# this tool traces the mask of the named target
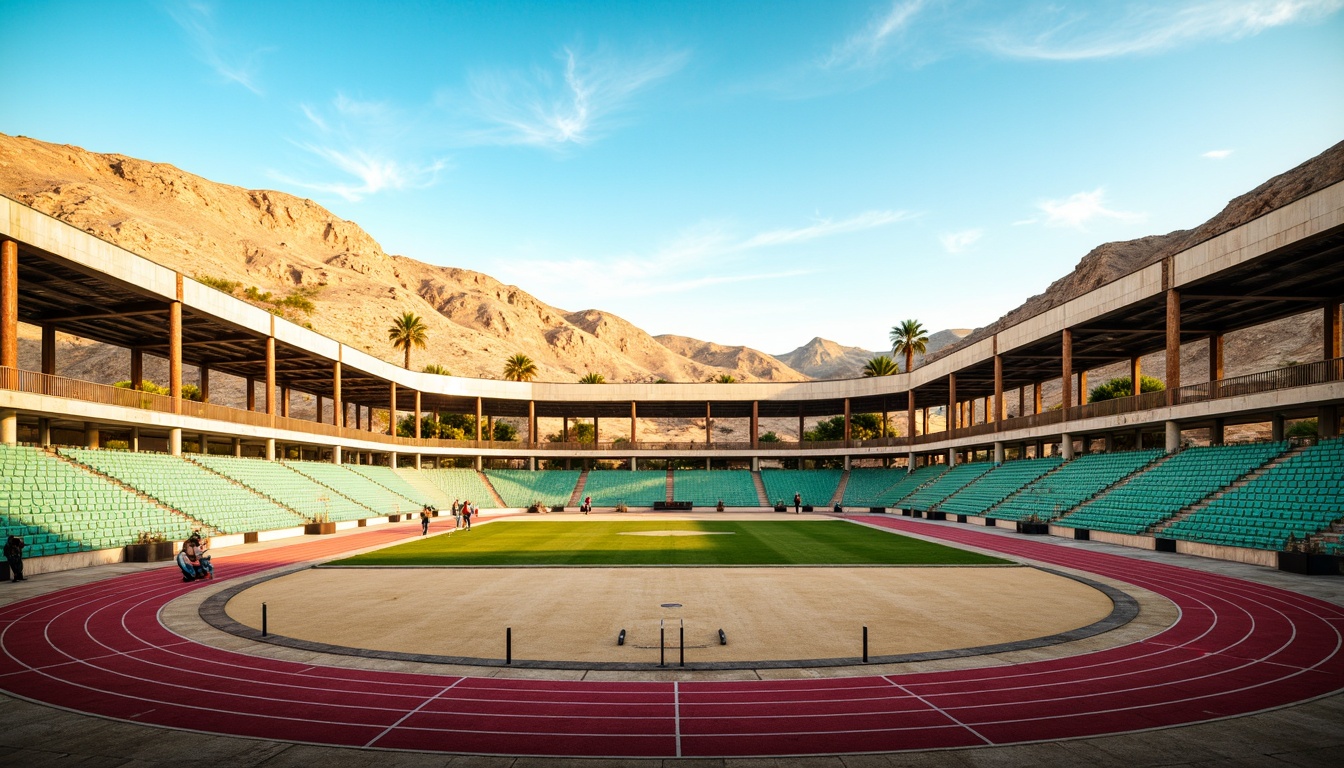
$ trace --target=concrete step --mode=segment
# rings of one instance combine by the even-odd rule
[[[484,472],[478,470],[477,473],[481,481],[489,493],[495,503],[497,508],[505,508],[505,503]]]
[[[756,490],[760,506],[769,508],[772,504],[768,497],[764,483],[759,470],[751,472]]]
[[[572,507],[576,507],[580,506],[583,498],[583,494],[588,474],[586,469],[581,472],[574,490],[570,498],[568,506]]]

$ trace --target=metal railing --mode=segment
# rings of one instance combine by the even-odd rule
[[[204,403],[14,368],[0,367],[0,389],[15,391],[259,427],[277,429],[355,441],[377,442],[393,448],[432,448],[489,451],[576,451],[615,454],[633,451],[677,452],[742,451],[769,452],[880,448],[903,448],[945,441],[952,438],[971,437],[1151,410],[1167,406],[1246,396],[1299,387],[1344,381],[1344,358],[1335,358],[1181,387],[1172,391],[1151,392],[958,428],[951,435],[946,431],[921,434],[913,438],[891,437],[844,441],[757,442],[686,442],[626,441],[602,442],[537,442],[393,437],[389,434],[208,403]]]

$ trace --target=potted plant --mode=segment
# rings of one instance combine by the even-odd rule
[[[725,511],[725,505],[722,499],[717,501],[716,507],[716,511],[721,512]]]
[[[167,540],[166,535],[160,532],[143,531],[138,534],[136,542],[125,545],[124,559],[128,562],[155,562],[172,560],[176,553],[175,543]]]
[[[334,534],[336,531],[336,524],[330,521],[328,513],[323,512],[310,517],[308,523],[305,524],[304,531],[306,535],[323,535]]]
[[[777,512],[786,512],[787,510],[783,499],[780,499],[775,502],[773,509]]]
[[[1049,533],[1049,528],[1048,523],[1041,520],[1037,514],[1033,513],[1026,518],[1016,522],[1016,528],[1018,533],[1032,535],[1044,535]]]
[[[1321,553],[1319,541],[1307,536],[1299,540],[1291,533],[1284,542],[1284,550],[1278,553],[1278,570],[1305,575],[1335,575],[1341,573],[1341,557]]]
[[[622,501],[617,504],[615,508],[615,512],[622,513],[628,512],[628,506]]]

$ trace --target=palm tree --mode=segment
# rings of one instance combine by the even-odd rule
[[[730,374],[725,373],[720,375],[716,378],[712,379],[714,383],[727,384],[736,383],[736,379]]]
[[[890,357],[885,355],[881,355],[868,360],[863,369],[863,377],[869,377],[888,376],[893,375],[899,372],[898,364]]]
[[[506,360],[503,373],[506,380],[522,382],[534,379],[538,372],[536,365],[529,357],[520,353],[514,355]]]
[[[437,364],[429,364],[424,367],[423,372],[428,373],[447,376],[452,375],[449,369],[444,366]]]
[[[401,349],[405,352],[404,367],[409,369],[411,349],[415,347],[425,349],[427,337],[427,327],[420,317],[411,312],[405,312],[400,316],[395,318],[388,330],[388,339],[396,349]]]
[[[906,359],[906,373],[913,368],[913,357],[916,353],[926,354],[928,338],[925,330],[917,320],[906,320],[891,329],[889,336],[893,346],[893,354],[904,354]]]
[[[605,383],[605,378],[602,373],[589,372],[578,380],[579,383],[590,384],[601,384]]]

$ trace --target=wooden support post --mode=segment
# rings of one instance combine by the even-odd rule
[[[201,402],[205,403],[209,403],[209,381],[210,367],[206,364],[201,364],[198,369],[200,382],[199,387],[200,388]]]
[[[413,435],[416,439],[420,439],[422,435],[421,415],[422,409],[422,394],[418,389],[414,393],[414,420]]]
[[[844,398],[843,405],[844,410],[843,414],[844,418],[844,430],[843,434],[846,447],[849,447],[852,435],[851,430],[851,403],[849,398]]]
[[[333,365],[333,424],[339,428],[344,428],[346,424],[345,415],[345,405],[342,392],[342,362],[338,359]]]
[[[1133,356],[1130,361],[1131,395],[1137,395],[1141,394],[1141,372],[1142,368],[1140,355]]]
[[[1061,371],[1062,377],[1062,408],[1066,413],[1072,406],[1073,380],[1072,345],[1072,330],[1067,328],[1062,331]]]
[[[907,436],[912,442],[911,444],[913,449],[913,440],[916,436],[916,419],[915,396],[915,391],[913,388],[908,391],[907,414]]]
[[[630,408],[630,440],[632,444],[638,442],[637,423],[637,405],[635,401],[631,401]],[[632,460],[632,467],[633,465],[633,458]]]
[[[275,358],[276,352],[275,339],[272,334],[266,338],[266,373],[264,396],[265,413],[272,416],[272,426],[274,426],[273,418],[275,414],[275,386],[276,382],[275,367]]]
[[[949,437],[952,437],[955,431],[957,416],[958,402],[956,398],[956,374],[951,372],[948,376],[948,404],[946,424],[946,430]]]
[[[475,398],[475,438],[478,442],[482,440],[483,403],[481,397]]]
[[[389,382],[389,416],[388,435],[392,436],[396,436],[397,395],[397,386],[395,382]]]
[[[1178,404],[1178,391],[1181,385],[1180,356],[1180,336],[1181,316],[1180,295],[1178,290],[1172,288],[1167,290],[1166,305],[1166,388],[1168,405]]]
[[[41,328],[40,367],[42,373],[48,375],[56,375],[57,371],[56,358],[56,330],[54,326],[44,324]]]
[[[18,369],[18,245],[15,240],[6,239],[0,242],[0,366],[12,369]]]
[[[750,442],[753,449],[757,448],[759,444],[758,440],[759,422],[759,402],[753,399],[750,421],[750,432],[751,438]]]

